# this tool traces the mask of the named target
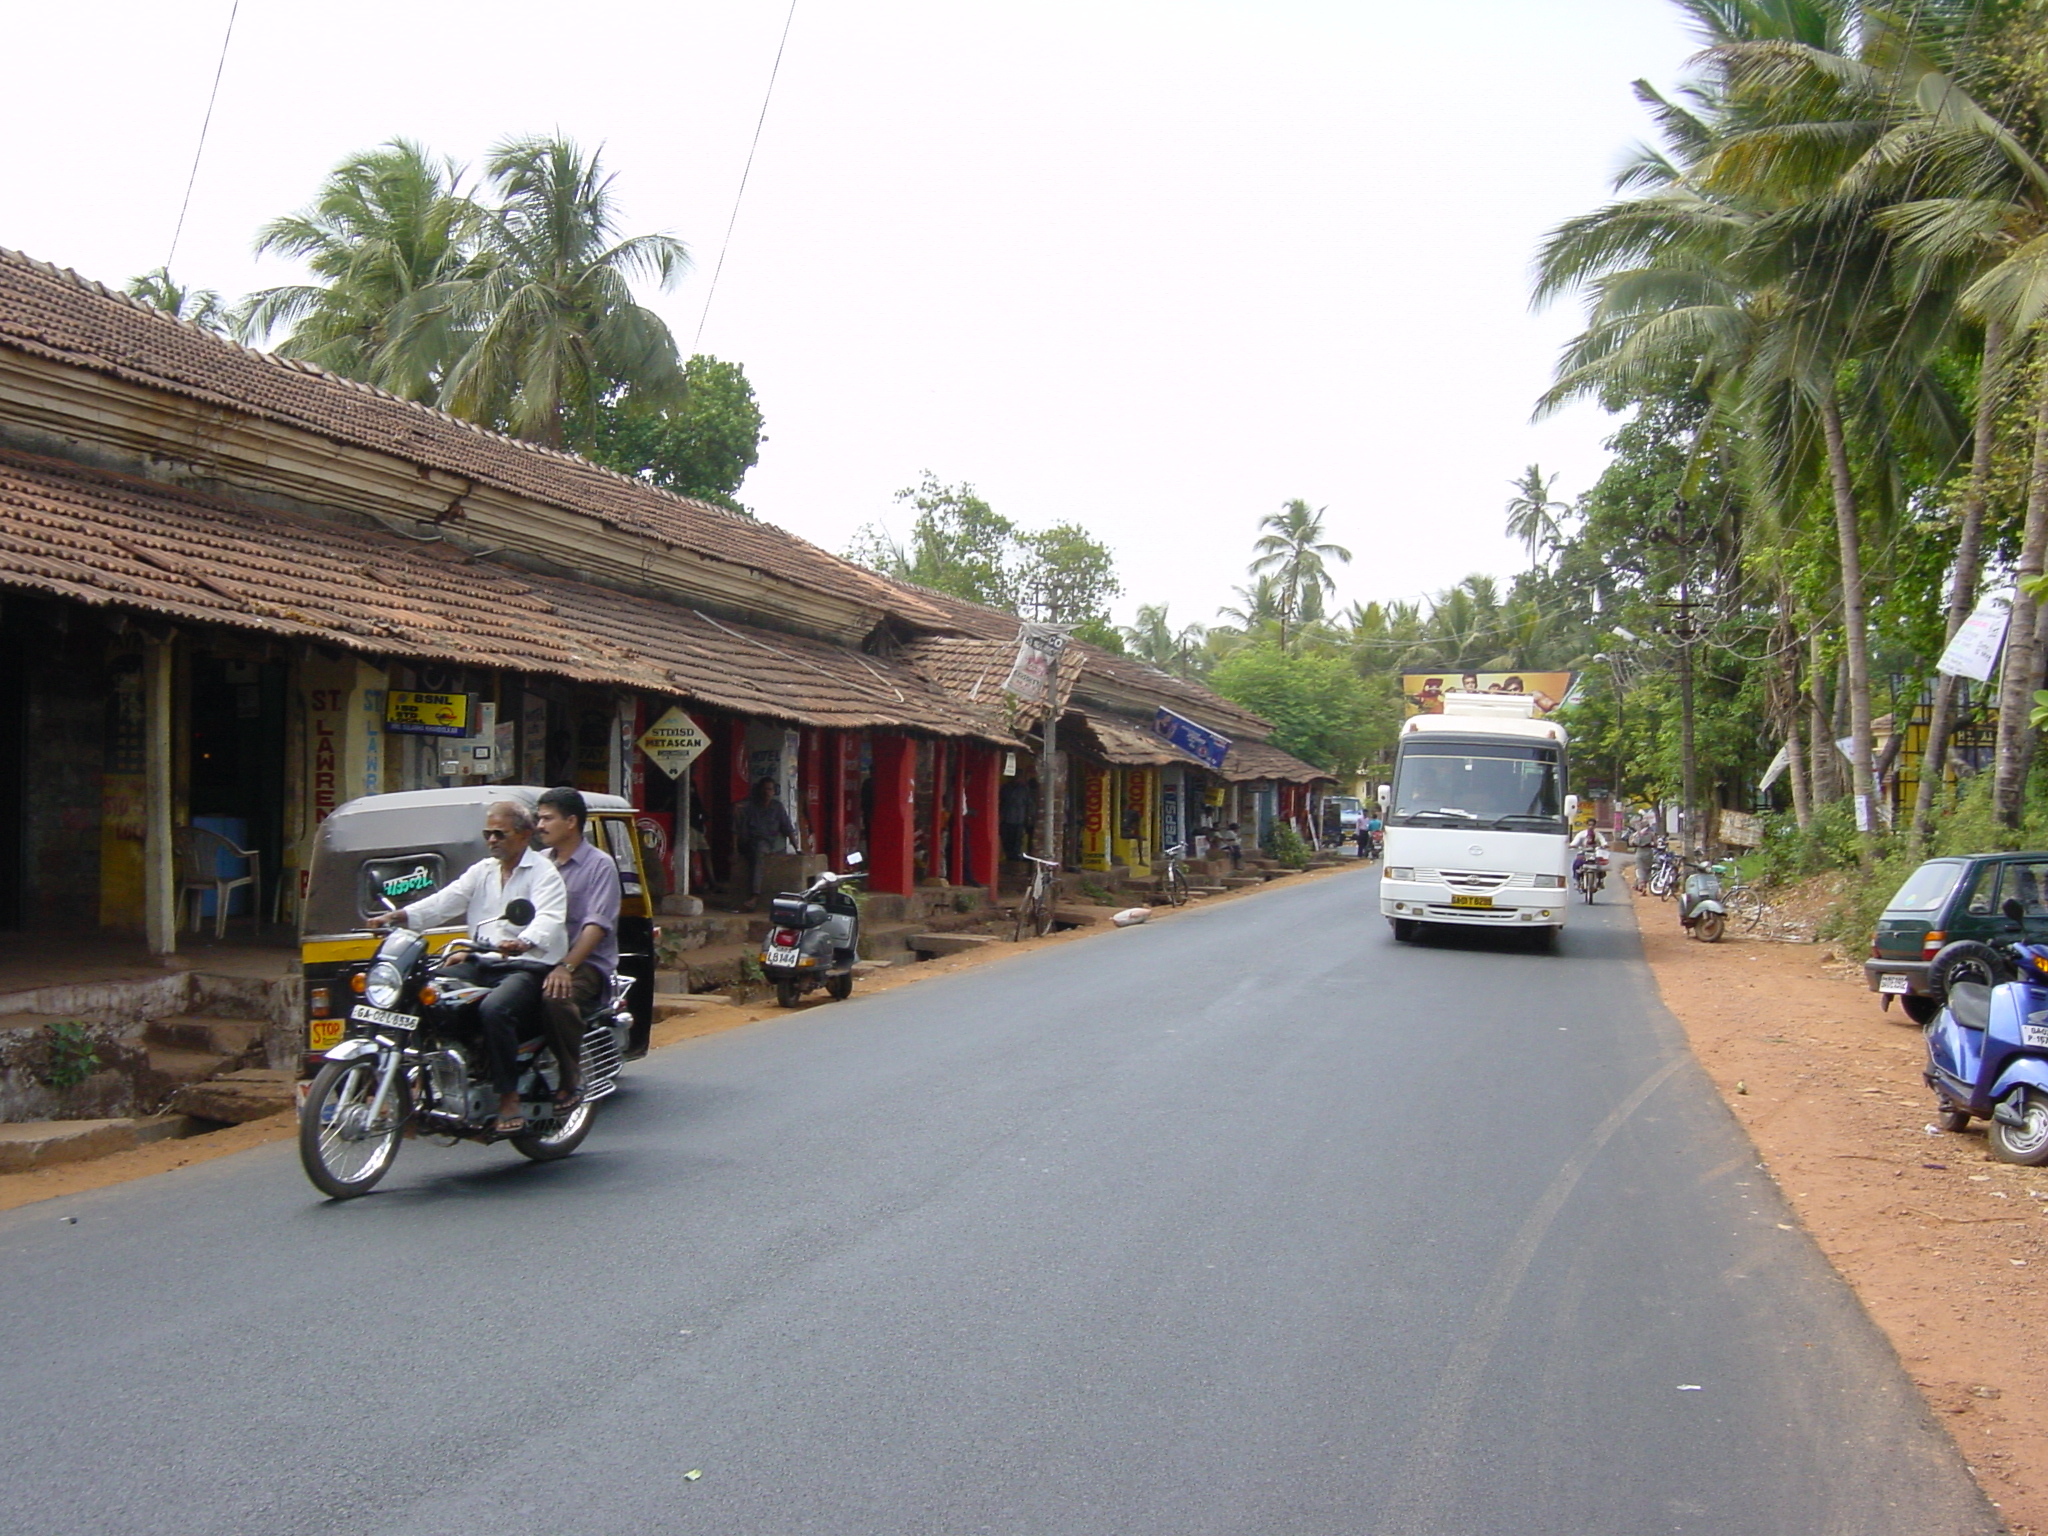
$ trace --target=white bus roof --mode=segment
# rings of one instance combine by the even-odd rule
[[[1469,737],[1493,737],[1550,742],[1562,747],[1567,745],[1567,734],[1561,725],[1549,720],[1528,718],[1505,713],[1484,712],[1467,714],[1421,714],[1404,721],[1402,736],[1439,734]]]

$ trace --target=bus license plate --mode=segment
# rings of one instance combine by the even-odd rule
[[[1451,899],[1451,905],[1455,908],[1492,909],[1494,905],[1491,895],[1470,895],[1454,894]]]
[[[420,1021],[418,1016],[404,1014],[360,1003],[352,1009],[350,1017],[353,1021],[404,1032],[415,1030]]]
[[[1904,995],[1910,992],[1910,978],[1902,973],[1889,973],[1879,976],[1877,991],[1882,994]]]

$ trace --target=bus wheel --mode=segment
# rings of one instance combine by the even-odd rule
[[[1410,942],[1415,939],[1419,925],[1416,920],[1398,917],[1390,919],[1393,935],[1397,942]]]

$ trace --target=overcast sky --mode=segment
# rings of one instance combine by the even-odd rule
[[[1575,496],[1597,475],[1611,424],[1588,407],[1532,427],[1529,412],[1577,312],[1528,313],[1529,259],[1546,228],[1601,201],[1616,160],[1648,127],[1628,84],[1675,79],[1693,47],[1666,0],[1479,0],[1435,7],[1376,0],[1045,0],[1003,6],[967,0],[798,0],[779,79],[700,349],[744,364],[767,416],[768,441],[742,495],[762,516],[838,552],[864,522],[908,526],[891,495],[928,468],[1028,527],[1076,520],[1115,549],[1125,584],[1120,619],[1140,601],[1170,601],[1174,621],[1208,620],[1241,581],[1259,516],[1295,496],[1327,509],[1330,534],[1358,555],[1340,574],[1339,602],[1412,596],[1522,563],[1499,531],[1510,478],[1539,461]],[[690,351],[785,18],[788,0],[555,3],[242,0],[173,274],[232,297],[293,275],[249,254],[259,224],[303,204],[343,155],[402,134],[470,163],[502,135],[559,130],[605,153],[631,230],[676,233],[696,253],[697,271],[654,303]],[[10,15],[0,242],[114,285],[165,260],[232,0],[27,6]]]

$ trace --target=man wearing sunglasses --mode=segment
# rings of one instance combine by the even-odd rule
[[[567,891],[552,861],[531,846],[536,822],[524,804],[507,800],[488,807],[483,836],[491,852],[443,889],[429,894],[394,913],[369,918],[372,927],[405,926],[425,930],[448,922],[461,913],[475,942],[495,946],[501,954],[555,964],[567,954]],[[519,1112],[517,1051],[519,1041],[543,1033],[541,977],[531,968],[505,968],[482,956],[455,969],[494,990],[479,1006],[484,1060],[501,1101],[496,1128],[500,1134],[517,1134],[527,1128]],[[504,917],[508,904],[523,898],[533,904],[534,918],[522,927]]]

